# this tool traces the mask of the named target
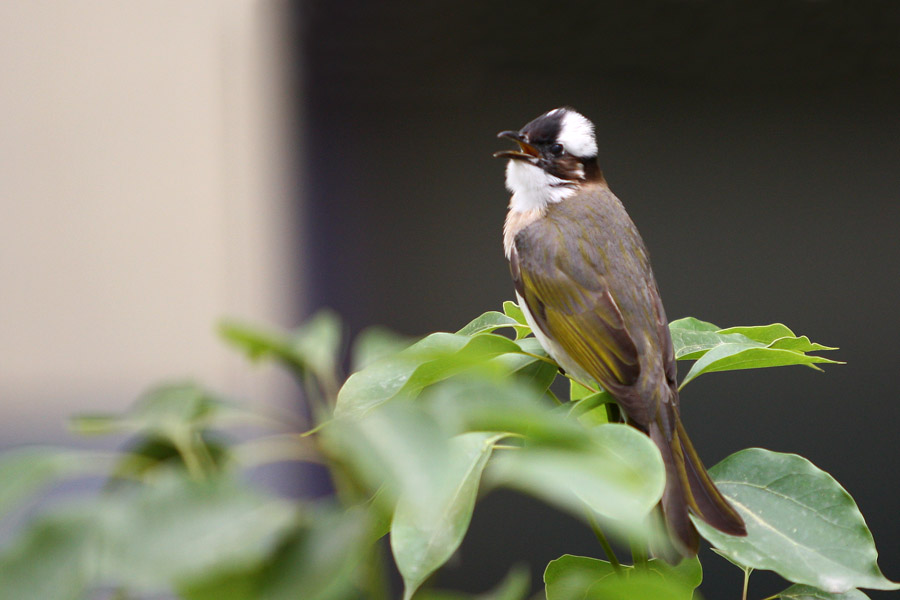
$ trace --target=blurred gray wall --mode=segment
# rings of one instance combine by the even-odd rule
[[[150,384],[173,377],[196,377],[221,390],[240,395],[290,394],[277,377],[252,375],[241,360],[216,339],[213,328],[218,317],[233,315],[264,322],[292,323],[302,307],[302,273],[297,250],[302,240],[292,172],[297,140],[293,138],[295,94],[286,69],[285,3],[249,0],[157,0],[150,2],[39,0],[6,0],[0,4],[0,369],[0,446],[33,441],[59,441],[66,417],[73,412],[123,408]]]
[[[310,213],[314,226],[314,302],[336,306],[358,328],[377,321],[411,334],[454,329],[513,295],[499,236],[509,194],[503,188],[503,166],[489,154],[507,146],[493,137],[559,105],[572,105],[597,123],[601,168],[641,230],[649,247],[669,318],[691,315],[725,326],[782,322],[817,341],[842,347],[834,356],[849,363],[819,372],[798,368],[708,375],[687,387],[681,399],[687,428],[708,465],[749,445],[802,454],[835,476],[855,497],[874,534],[886,575],[900,580],[897,369],[900,291],[900,8],[896,2],[637,0],[625,2],[405,3],[337,1],[305,3],[299,11],[307,25]],[[441,575],[441,582],[473,590],[489,588],[514,563],[527,559],[537,571],[564,552],[601,555],[589,532],[533,502],[497,493],[481,503],[455,566]],[[741,573],[716,556],[705,554],[706,598],[738,597]],[[783,589],[777,579],[754,573],[750,597],[763,597]]]

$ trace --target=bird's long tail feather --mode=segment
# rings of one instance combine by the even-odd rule
[[[740,515],[722,495],[710,478],[685,431],[676,406],[672,402],[662,403],[660,410],[667,412],[650,423],[648,433],[661,451],[666,471],[666,484],[661,503],[662,513],[673,544],[680,556],[695,556],[699,545],[699,534],[688,516],[689,511],[713,527],[731,535],[746,536],[745,525]],[[671,562],[671,556],[662,556]]]

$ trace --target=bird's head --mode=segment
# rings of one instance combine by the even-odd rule
[[[518,131],[503,131],[497,135],[501,138],[508,138],[518,143],[518,149],[496,152],[493,157],[509,159],[506,174],[506,186],[513,194],[529,200],[528,205],[557,202],[572,194],[579,184],[601,178],[597,162],[597,147],[593,123],[576,111],[567,107],[561,107],[550,111],[534,119]]]

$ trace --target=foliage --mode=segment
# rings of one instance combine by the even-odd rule
[[[99,588],[115,590],[121,598],[170,593],[189,600],[312,599],[389,598],[381,539],[388,535],[392,557],[403,579],[405,600],[464,599],[472,596],[433,589],[431,577],[461,545],[479,498],[499,487],[514,488],[570,513],[593,529],[607,559],[565,555],[546,566],[544,595],[550,600],[575,598],[688,599],[695,597],[703,572],[696,557],[675,566],[646,557],[646,548],[660,533],[654,511],[664,487],[664,470],[658,450],[645,434],[618,422],[612,397],[589,382],[570,381],[566,399],[550,390],[560,371],[532,336],[519,307],[507,301],[502,310],[482,314],[455,333],[435,333],[414,342],[378,328],[361,333],[351,350],[352,375],[340,376],[342,328],[336,315],[323,311],[294,332],[279,332],[230,321],[220,325],[221,336],[252,359],[274,361],[292,372],[304,388],[314,421],[306,432],[297,432],[264,410],[240,406],[190,382],[155,388],[122,415],[85,415],[72,420],[72,429],[85,435],[128,435],[124,450],[113,454],[30,447],[0,455],[0,519],[24,522],[0,551],[0,598],[78,599]],[[747,522],[747,538],[730,537],[697,522],[701,534],[724,556],[748,574],[754,569],[772,569],[794,584],[776,597],[857,600],[866,596],[855,588],[898,589],[878,569],[873,538],[851,497],[835,480],[799,456],[751,448],[730,456],[709,472]],[[689,317],[670,324],[677,359],[695,361],[682,385],[706,373],[739,369],[835,363],[813,352],[831,350],[781,325],[723,328]],[[287,460],[309,461],[327,468],[336,493],[322,500],[289,500],[249,482],[250,467]],[[25,500],[65,479],[104,477],[103,489],[94,495],[69,494],[26,516]],[[528,573],[516,568],[481,600],[520,600],[530,595]],[[622,564],[607,541],[608,535],[632,545],[633,564]]]

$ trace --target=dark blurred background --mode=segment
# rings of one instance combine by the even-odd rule
[[[896,390],[900,253],[897,231],[900,214],[900,4],[894,2],[645,0],[613,2],[379,2],[323,0],[292,5],[306,94],[302,103],[312,303],[337,308],[355,331],[376,322],[410,335],[453,329],[513,296],[500,236],[508,195],[503,186],[503,164],[490,155],[503,147],[495,132],[517,128],[547,109],[570,104],[596,123],[602,169],[648,243],[669,317],[693,316],[725,326],[782,322],[817,342],[841,347],[833,356],[848,363],[819,372],[798,368],[707,375],[688,387],[682,397],[684,417],[698,450],[710,466],[738,449],[754,446],[801,454],[834,476],[852,494],[872,529],[886,576],[900,580],[900,536]],[[529,562],[536,584],[546,562],[564,553],[602,556],[584,526],[517,495],[497,493],[477,505],[473,526],[454,564],[439,577],[442,585],[473,591],[490,588],[513,563]],[[742,574],[705,550],[705,597],[738,596]],[[751,597],[763,597],[783,589],[779,578],[756,572],[751,579]]]

